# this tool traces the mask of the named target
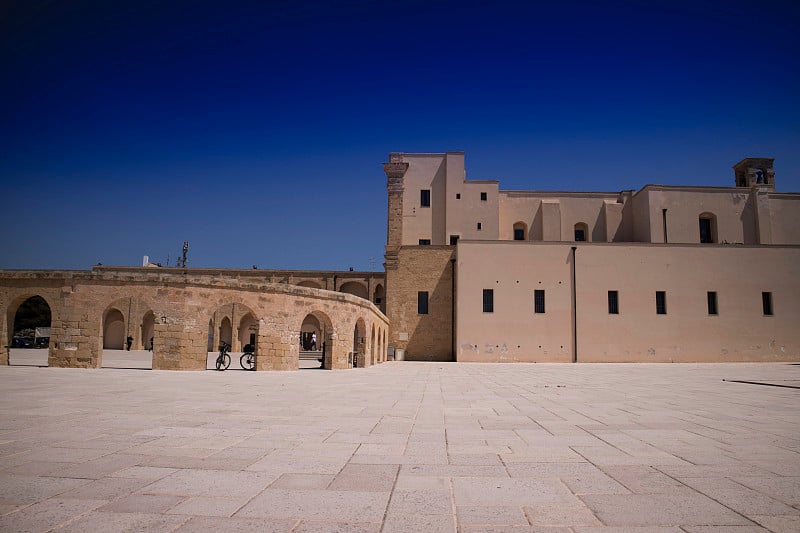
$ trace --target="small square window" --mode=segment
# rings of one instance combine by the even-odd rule
[[[459,236],[457,235],[451,235],[450,238],[450,245],[457,245],[458,239],[459,241]]]
[[[657,314],[667,314],[666,307],[666,295],[665,291],[656,291],[656,310]]]
[[[524,229],[520,228],[516,228],[512,231],[514,231],[514,240],[520,241],[524,240]]]
[[[419,291],[418,294],[418,314],[428,314],[428,292]]]
[[[480,231],[482,230],[482,224],[483,223],[479,222],[477,224],[477,230]]]
[[[461,195],[460,193],[456,193],[456,199],[461,199]]]
[[[708,315],[718,315],[717,302],[717,293],[713,291],[709,291],[707,294],[707,299]]]
[[[486,192],[482,192],[481,191],[480,196],[481,201],[487,201],[487,194]]]
[[[431,191],[426,189],[419,192],[421,192],[420,199],[420,203],[421,207],[430,207],[431,195],[430,196]]]
[[[586,240],[585,230],[584,229],[576,228],[574,231],[574,240],[577,242],[585,242]]]
[[[773,316],[773,307],[772,296],[771,292],[762,292],[762,302],[763,314],[766,316]]]
[[[545,313],[545,290],[534,290],[534,312],[538,314]]]
[[[483,289],[483,313],[493,313],[493,289]]]
[[[608,314],[619,314],[619,306],[618,291],[614,290],[612,291],[608,291]]]
[[[431,240],[429,239],[419,239],[419,245],[431,245]]]

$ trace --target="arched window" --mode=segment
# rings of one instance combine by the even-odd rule
[[[587,241],[588,231],[588,224],[580,222],[582,223],[576,223],[574,227],[574,241],[578,242],[582,242]]]
[[[700,243],[714,243],[718,242],[716,216],[711,213],[704,213],[699,216],[699,223]]]
[[[522,241],[527,239],[527,225],[523,222],[516,222],[513,226],[513,239],[515,240]]]

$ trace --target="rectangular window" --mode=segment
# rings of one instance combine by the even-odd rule
[[[487,194],[486,192],[482,192],[481,191],[480,196],[481,201],[487,201]]]
[[[708,315],[718,315],[717,300],[717,293],[714,291],[707,292],[707,297]]]
[[[514,231],[514,240],[516,240],[520,241],[524,240],[524,229],[520,228],[515,228]]]
[[[459,236],[457,235],[451,235],[450,238],[450,245],[457,245],[458,239],[459,241]]]
[[[430,190],[425,189],[420,191],[421,192],[420,199],[420,203],[421,207],[430,207],[430,201],[431,197],[430,194]]]
[[[428,314],[428,292],[419,291],[418,294],[418,314]]]
[[[482,230],[482,223],[478,222],[477,225],[477,229],[478,231]]]
[[[483,313],[493,313],[493,289],[483,289]]]
[[[545,290],[534,290],[534,312],[538,314],[539,313],[545,313]]]
[[[460,193],[456,193],[456,199],[461,199],[461,195]]]
[[[667,314],[666,307],[666,295],[665,291],[656,291],[656,310],[657,314]]]
[[[429,239],[419,239],[419,245],[431,245],[431,240]]]
[[[580,228],[576,228],[574,231],[575,238],[573,239],[578,242],[585,242],[586,240],[585,230]]]
[[[612,291],[608,291],[608,314],[619,314],[619,310],[618,291],[614,290]]]
[[[762,292],[762,300],[763,314],[766,316],[772,316],[773,312],[772,297],[771,292]]]

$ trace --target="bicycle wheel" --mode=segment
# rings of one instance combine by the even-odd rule
[[[240,364],[243,369],[248,370],[254,370],[255,359],[254,354],[244,353],[240,358]]]
[[[222,371],[226,370],[229,366],[231,361],[230,355],[226,354],[218,356],[216,363],[216,369]]]

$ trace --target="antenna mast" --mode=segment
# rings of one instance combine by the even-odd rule
[[[182,256],[178,261],[176,266],[180,268],[187,268],[187,255],[189,248],[189,242],[184,240],[182,251]]]

